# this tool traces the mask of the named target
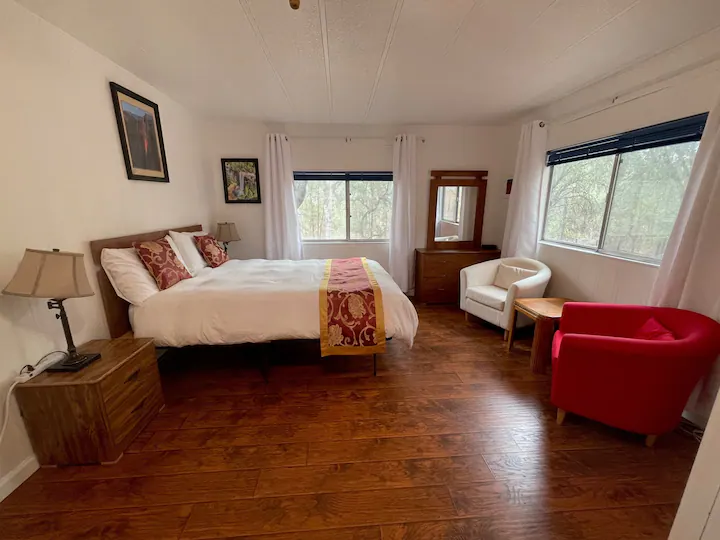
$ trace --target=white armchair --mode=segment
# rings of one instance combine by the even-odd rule
[[[507,331],[515,298],[538,298],[544,296],[545,290],[551,277],[551,271],[544,263],[528,258],[503,258],[480,263],[460,270],[460,307],[468,313],[502,328]],[[536,271],[536,274],[513,283],[507,290],[494,285],[496,274],[501,263],[510,266]],[[528,317],[519,316],[516,323],[518,327],[530,324],[532,322]]]

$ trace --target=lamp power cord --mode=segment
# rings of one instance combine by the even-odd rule
[[[50,366],[59,360],[56,358],[50,358],[54,355],[63,354],[63,359],[67,356],[67,352],[57,350],[44,355],[36,364],[32,365],[28,364],[22,367],[18,375],[9,387],[6,397],[4,405],[2,427],[0,427],[0,445],[1,445],[8,425],[11,399],[12,394],[17,385],[30,380],[43,372]]]

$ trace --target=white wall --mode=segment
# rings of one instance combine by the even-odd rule
[[[720,536],[720,468],[718,464],[718,457],[720,453],[720,398],[716,400],[709,420],[681,502],[670,533],[669,540],[717,540]]]
[[[263,209],[261,204],[232,203],[225,204],[221,162],[221,158],[258,158],[262,200],[262,191],[263,175],[265,170],[264,137],[268,130],[265,124],[257,122],[245,122],[217,120],[203,123],[200,137],[202,141],[202,165],[204,175],[211,185],[207,190],[211,197],[211,204],[214,216],[210,232],[214,232],[215,222],[224,221],[235,222],[241,241],[230,243],[229,248],[230,257],[243,259],[263,258],[265,253],[264,240],[264,226]]]
[[[705,69],[653,86],[633,92],[642,97],[628,96],[622,104],[611,106],[610,100],[578,108],[576,97],[572,96],[534,114],[535,117],[546,119],[548,126],[548,150],[554,149],[707,111],[712,107],[720,89],[720,71],[713,65]],[[647,303],[657,271],[657,266],[603,256],[585,251],[565,248],[540,243],[538,257],[554,271],[548,294],[581,300],[620,303]],[[585,91],[588,101],[597,98],[591,87]],[[607,81],[602,84],[607,87],[611,81]]]
[[[538,258],[552,269],[552,277],[546,296],[564,297],[579,301],[588,301],[627,304],[644,304],[648,302],[650,289],[657,273],[657,267],[652,265],[605,256],[582,250],[578,250],[541,243]]]
[[[426,236],[430,178],[429,174],[431,169],[476,169],[489,170],[482,239],[483,243],[501,245],[503,237],[509,197],[505,194],[506,180],[513,177],[520,132],[519,126],[494,127],[490,126],[417,126],[407,130],[425,137],[426,141],[419,150],[419,158],[418,171],[421,176],[418,186],[418,247],[425,246]]]
[[[0,72],[4,81],[0,86],[0,228],[4,233],[0,249],[0,286],[4,286],[12,277],[26,247],[85,252],[87,270],[95,290],[96,282],[88,250],[88,240],[176,226],[209,222],[211,216],[207,187],[201,167],[195,123],[187,111],[152,87],[10,0],[0,0]],[[171,183],[167,184],[127,180],[108,83],[111,79],[159,104]],[[12,378],[24,364],[33,363],[50,350],[66,348],[61,326],[42,301],[0,295],[0,395],[3,399]],[[22,422],[13,403],[8,432],[0,450],[0,499],[35,466]],[[108,335],[100,297],[68,300],[67,308],[76,343]]]
[[[418,214],[417,219],[418,247],[425,246],[430,169],[488,169],[489,177],[483,237],[483,243],[501,244],[508,201],[505,191],[505,180],[513,176],[519,131],[518,126],[382,126],[246,123],[217,120],[206,122],[203,127],[204,167],[212,176],[217,219],[236,222],[243,241],[233,244],[230,255],[238,257],[264,257],[262,207],[258,205],[224,203],[220,162],[221,157],[259,157],[261,183],[264,170],[264,132],[286,132],[292,141],[293,165],[296,170],[392,170],[393,142],[395,135],[401,132],[414,133],[426,140],[418,145]],[[305,257],[310,258],[364,256],[377,260],[387,268],[388,244],[368,243],[336,244],[316,243],[305,245]]]

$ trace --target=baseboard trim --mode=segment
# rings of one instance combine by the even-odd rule
[[[0,502],[8,496],[37,470],[39,469],[39,464],[35,456],[31,455],[24,460],[0,479]]]

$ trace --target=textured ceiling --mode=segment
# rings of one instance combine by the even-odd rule
[[[302,0],[300,10],[292,11],[285,0],[18,0],[18,2],[192,109],[211,115],[259,119],[278,122],[403,123],[473,123],[502,121],[547,104],[632,65],[704,35],[720,26],[720,0]],[[716,52],[720,56],[720,40],[715,41]]]

